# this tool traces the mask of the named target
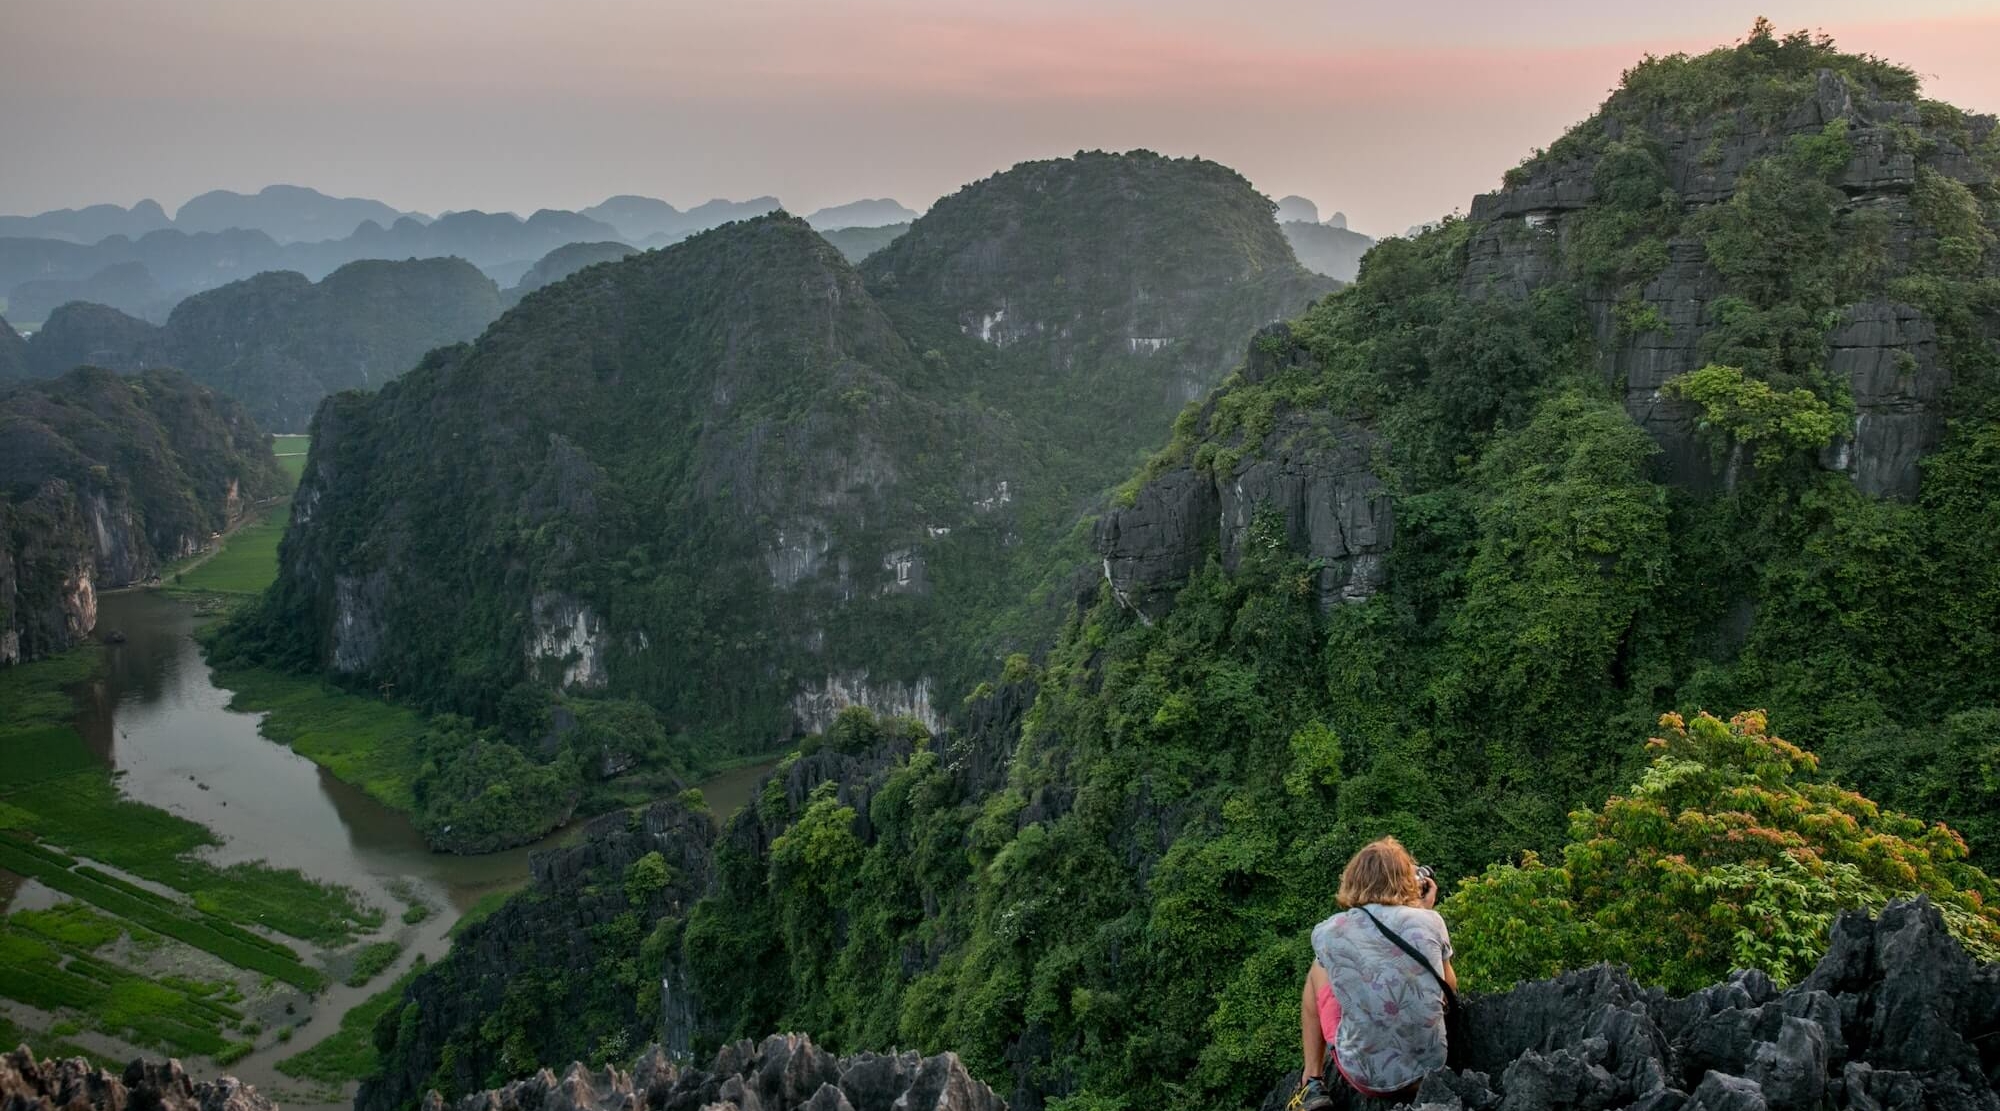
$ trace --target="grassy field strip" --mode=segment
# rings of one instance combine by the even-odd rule
[[[244,1033],[251,1029],[243,1012],[231,1005],[242,998],[232,986],[170,976],[144,977],[98,958],[96,952],[121,936],[132,936],[136,946],[157,947],[159,938],[121,925],[71,902],[47,911],[18,912],[0,923],[0,994],[48,1013],[68,1011],[85,1017],[92,1029],[135,1045],[179,1055],[202,1054],[226,1064],[248,1052],[252,1042],[228,1037],[231,1028]],[[82,1023],[71,1020],[69,1027],[82,1030]]]
[[[316,991],[326,985],[326,975],[301,963],[296,952],[278,943],[256,935],[192,907],[183,908],[135,886],[127,884],[35,844],[0,833],[0,867],[38,880],[52,889],[215,956],[239,968],[268,975],[308,991]],[[0,984],[0,994],[13,995]]]
[[[169,593],[205,593],[239,595],[259,594],[276,578],[277,552],[289,519],[289,502],[265,510],[261,519],[241,526],[222,540],[220,549],[186,570],[168,573],[164,579],[164,589]]]
[[[312,677],[260,669],[216,669],[214,682],[233,693],[230,710],[266,713],[259,730],[270,739],[286,745],[382,803],[409,814],[418,808],[411,787],[424,759],[422,742],[426,727],[425,719],[413,710],[340,690]]]

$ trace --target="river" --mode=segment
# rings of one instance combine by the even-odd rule
[[[529,854],[558,844],[572,831],[560,830],[533,844],[493,855],[459,856],[431,852],[407,818],[258,732],[261,714],[228,711],[231,693],[216,686],[192,634],[200,620],[192,607],[157,593],[133,590],[99,598],[98,630],[122,632],[124,641],[107,649],[103,680],[80,703],[77,724],[93,752],[113,768],[124,795],[198,822],[213,831],[221,843],[207,851],[217,863],[259,860],[353,888],[391,915],[383,933],[407,947],[395,966],[361,989],[333,985],[311,1004],[312,1020],[291,1043],[265,1047],[224,1070],[191,1062],[197,1077],[226,1071],[283,1099],[286,1108],[323,1107],[300,1095],[304,1086],[275,1072],[275,1063],[333,1033],[340,1015],[386,985],[420,954],[434,961],[448,949],[450,928],[482,895],[526,882]],[[700,784],[717,817],[725,817],[748,799],[769,763],[726,771]],[[44,903],[50,893],[33,882],[0,888],[0,911]],[[402,925],[397,916],[410,895],[430,906],[434,913],[416,926]]]

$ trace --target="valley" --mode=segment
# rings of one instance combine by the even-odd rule
[[[63,1046],[113,1063],[144,1051],[181,1055],[199,1078],[226,1070],[297,1107],[337,1106],[340,1088],[372,1069],[367,1029],[341,1026],[379,1012],[411,970],[445,955],[453,935],[527,880],[531,854],[561,845],[574,831],[562,830],[505,852],[465,856],[433,853],[407,816],[271,737],[274,721],[286,722],[292,743],[361,783],[366,775],[338,758],[348,748],[379,756],[410,719],[373,700],[250,676],[243,685],[277,708],[271,715],[231,708],[244,694],[219,684],[196,639],[214,619],[201,603],[261,592],[274,574],[280,508],[234,531],[213,557],[164,576],[166,586],[113,592],[98,599],[99,632],[113,640],[0,672],[0,753],[11,772],[0,786],[0,934],[8,970],[0,976],[0,1029],[10,1041]],[[720,814],[743,804],[766,766],[752,764],[701,782]]]

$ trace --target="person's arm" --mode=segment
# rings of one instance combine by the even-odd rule
[[[1458,992],[1458,983],[1454,969],[1449,958],[1445,958],[1440,972],[1441,978],[1449,985],[1453,992]]]

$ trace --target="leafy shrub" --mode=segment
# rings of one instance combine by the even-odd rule
[[[1747,377],[1740,368],[1712,364],[1670,380],[1661,388],[1664,395],[1693,402],[1702,409],[1701,429],[1730,442],[1752,447],[1758,465],[1769,465],[1798,452],[1814,452],[1828,444],[1842,428],[1830,406],[1809,390],[1801,388],[1780,392],[1764,381]]]
[[[1853,908],[1878,909],[1892,898],[1927,894],[1940,906],[1955,935],[1981,960],[2000,958],[2000,887],[1966,862],[1966,844],[1954,830],[1883,809],[1856,792],[1806,778],[1818,766],[1814,756],[1768,733],[1764,714],[1752,710],[1725,721],[1704,713],[1687,722],[1674,713],[1663,716],[1651,766],[1630,792],[1572,816],[1571,840],[1555,867],[1528,856],[1520,865],[1499,864],[1465,883],[1440,909],[1453,924],[1457,967],[1468,986],[1494,990],[1516,981],[1607,959],[1628,964],[1642,981],[1682,992],[1718,980],[1735,968],[1759,968],[1788,985],[1810,970],[1825,948],[1826,929],[1837,912]]]

